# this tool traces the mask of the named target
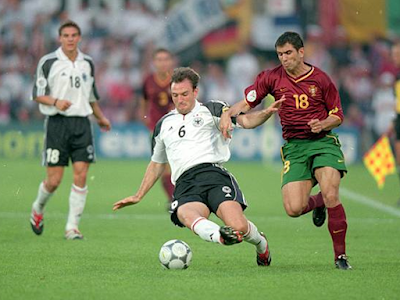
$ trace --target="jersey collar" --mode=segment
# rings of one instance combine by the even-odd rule
[[[63,51],[61,47],[59,47],[56,51],[56,53],[59,59],[62,60],[70,60]],[[85,59],[84,58],[83,54],[78,48],[78,54],[76,60],[76,61],[81,60]]]
[[[200,102],[196,99],[195,100],[195,105],[192,110],[193,111],[191,111],[186,115],[189,115],[193,113],[195,113],[199,110],[201,106]]]

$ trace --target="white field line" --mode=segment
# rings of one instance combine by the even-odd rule
[[[165,220],[169,222],[169,215],[166,211],[165,213],[143,214],[123,214],[113,213],[107,214],[85,213],[83,214],[82,218],[88,220],[147,220],[160,221]],[[367,218],[350,218],[353,223],[384,224],[390,223],[394,223],[398,222],[398,218],[379,218],[369,217]],[[289,217],[285,215],[279,216],[268,216],[268,211],[267,209],[264,216],[251,216],[250,219],[254,221],[283,222],[287,221]],[[28,212],[0,212],[0,221],[7,219],[26,219],[29,223],[30,213]],[[66,222],[67,216],[67,212],[63,213],[59,212],[50,212],[45,214],[45,218],[48,219],[65,220]],[[305,218],[296,219],[297,222],[309,222],[309,219]]]
[[[345,188],[340,188],[340,195],[345,197],[355,202],[357,202],[364,205],[387,213],[393,216],[400,218],[400,209],[382,203],[377,200],[368,197],[352,191]]]
[[[397,208],[392,206],[386,205],[382,203],[375,199],[362,195],[358,193],[342,187],[340,187],[340,195],[349,199],[353,201],[364,205],[381,211],[389,214],[396,217],[400,218],[400,209]],[[281,168],[276,167],[275,166],[274,171],[280,174],[281,170]]]

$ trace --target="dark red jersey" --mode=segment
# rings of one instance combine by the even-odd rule
[[[151,132],[153,131],[158,120],[172,109],[173,105],[170,88],[170,78],[163,81],[159,80],[154,74],[150,74],[145,80],[143,84],[143,96],[148,105],[147,120],[147,124]]]
[[[327,132],[323,131],[318,134],[311,132],[311,128],[307,123],[312,119],[325,120],[329,115],[333,115],[343,120],[343,113],[339,95],[335,86],[326,73],[312,65],[310,71],[297,78],[294,78],[287,74],[283,67],[280,66],[274,69],[261,72],[257,77],[255,83],[245,89],[245,97],[246,101],[250,107],[255,107],[269,94],[273,95],[277,101],[284,95],[286,99],[283,103],[279,112],[283,133],[284,140],[295,138],[302,139],[317,139],[325,136]]]

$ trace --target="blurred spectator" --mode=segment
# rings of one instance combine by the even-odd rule
[[[391,73],[387,72],[380,75],[378,81],[377,87],[374,91],[372,99],[372,107],[374,112],[373,125],[372,130],[373,128],[374,139],[377,140],[382,134],[387,133],[388,130],[395,117],[395,97],[393,91],[393,86],[395,78]]]
[[[204,98],[206,102],[210,100],[217,100],[226,102],[231,105],[232,105],[238,101],[242,100],[243,97],[237,98],[235,92],[234,85],[230,82],[226,76],[223,67],[216,63],[212,63],[208,65],[206,73],[204,77],[204,87],[206,88]]]
[[[246,45],[240,45],[236,53],[230,57],[227,61],[226,71],[228,78],[233,85],[236,101],[242,100],[244,96],[243,93],[244,89],[253,83],[256,76],[260,70],[259,63],[255,55],[251,53]]]
[[[92,56],[97,67],[96,72],[99,92],[102,98],[102,106],[113,122],[138,121],[137,112],[144,75],[152,72],[151,55],[159,41],[158,36],[167,22],[170,15],[183,0],[103,1],[27,0],[2,0],[0,4],[0,124],[7,124],[11,122],[26,122],[43,118],[36,107],[29,100],[35,66],[47,50],[56,49],[58,36],[56,29],[62,21],[71,18],[81,25],[85,38],[81,45],[82,50]],[[390,58],[390,41],[379,36],[367,45],[348,40],[347,35],[343,28],[336,28],[332,43],[327,48],[322,42],[322,33],[319,27],[307,25],[306,42],[307,54],[306,61],[317,66],[332,75],[340,93],[346,122],[362,131],[365,143],[372,139],[371,135],[379,135],[389,120],[383,116],[385,104],[389,99],[389,88],[382,83],[397,71]],[[216,63],[208,61],[206,55],[199,50],[196,60],[191,60],[187,63],[200,73],[204,85],[199,96],[200,101],[215,99],[226,101],[232,104],[243,98],[243,89],[253,81],[255,75],[263,68],[275,66],[276,53],[266,50],[261,45],[270,44],[270,39],[275,33],[268,30],[268,22],[263,14],[262,30],[258,27],[255,15],[251,28],[264,34],[262,40],[255,39],[255,32],[251,32],[249,41],[240,47],[236,53]],[[253,1],[253,9],[267,13],[268,6],[265,1]],[[185,53],[175,53],[178,58]]]

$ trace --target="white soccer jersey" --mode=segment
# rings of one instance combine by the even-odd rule
[[[95,83],[94,74],[94,66],[91,58],[78,50],[78,56],[74,62],[69,59],[64,53],[60,47],[56,51],[46,55],[41,58],[37,67],[34,86],[33,90],[32,99],[40,96],[49,95],[55,98],[72,101],[72,105],[65,111],[60,111],[54,106],[39,104],[40,111],[45,115],[52,115],[59,114],[67,116],[87,116],[93,113],[90,103],[99,99]]]
[[[151,160],[158,163],[164,163],[169,162],[171,169],[171,180],[174,185],[180,176],[188,169],[202,163],[223,163],[229,160],[230,156],[230,152],[229,147],[230,139],[225,140],[219,129],[219,123],[223,108],[227,106],[225,102],[211,101],[205,104],[200,104],[197,100],[195,106],[191,112],[185,115],[180,114],[176,109],[172,111],[159,120],[155,128],[153,135],[153,154]],[[236,119],[233,117],[233,123],[236,127]]]

